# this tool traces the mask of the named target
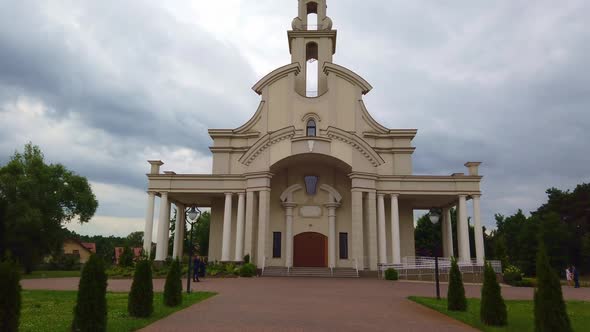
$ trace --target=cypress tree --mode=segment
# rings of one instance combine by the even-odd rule
[[[462,280],[462,276],[455,258],[452,260],[451,268],[449,278],[449,285],[447,297],[448,303],[447,302],[448,310],[453,311],[467,311],[467,301],[465,296],[465,292]]]
[[[484,273],[484,283],[481,292],[481,296],[480,319],[484,324],[494,326],[503,326],[507,324],[507,311],[505,303],[501,295],[501,291],[499,283],[498,283],[496,274],[490,264],[486,262]]]
[[[77,302],[74,311],[74,317],[72,325],[72,331],[89,332],[104,332],[107,328],[107,307],[106,298],[107,278],[103,261],[97,255],[92,255],[84,266],[79,284],[79,288],[77,296]]]
[[[153,293],[152,270],[150,261],[146,259],[141,259],[136,265],[133,281],[128,300],[128,312],[131,317],[141,317],[143,318],[151,316],[153,312]]]
[[[18,331],[21,303],[21,297],[20,274],[17,267],[10,262],[6,261],[7,262],[0,262],[0,289],[0,331],[10,332],[14,332]]]
[[[556,273],[551,266],[543,242],[541,241],[538,249],[536,266],[537,284],[534,296],[534,300],[535,332],[548,332],[553,331],[568,332],[572,330],[566,308],[559,279]]]
[[[173,307],[180,305],[182,302],[182,292],[181,271],[180,262],[176,258],[172,263],[168,272],[165,284],[164,295],[164,303],[166,306]]]

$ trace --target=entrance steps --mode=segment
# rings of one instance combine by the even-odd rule
[[[356,270],[352,268],[335,268],[332,270],[328,268],[304,267],[296,267],[289,269],[285,267],[266,267],[262,274],[263,277],[307,277],[330,278],[359,278]]]

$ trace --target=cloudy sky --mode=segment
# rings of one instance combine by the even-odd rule
[[[90,225],[69,227],[79,232],[124,235],[143,228],[147,159],[163,159],[165,170],[194,173],[209,173],[211,166],[207,128],[235,128],[247,121],[257,108],[259,97],[249,89],[264,74],[289,62],[286,31],[297,12],[297,0],[165,0],[86,1],[0,0],[0,164],[29,141],[41,147],[50,162],[59,162],[89,179],[101,205]],[[328,13],[339,33],[338,48],[334,61],[359,73],[376,88],[364,99],[375,119],[392,128],[419,128],[414,162],[416,174],[448,174],[464,171],[464,161],[483,160],[483,217],[485,226],[494,226],[493,213],[511,214],[518,209],[533,210],[546,199],[544,191],[550,187],[567,189],[590,179],[590,31],[587,24],[590,2],[585,0],[498,0],[494,1],[380,0],[328,0]]]

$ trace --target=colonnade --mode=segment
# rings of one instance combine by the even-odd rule
[[[264,264],[266,244],[269,225],[270,203],[270,187],[246,192],[224,194],[225,200],[223,220],[221,261],[242,261],[245,254],[256,256],[259,267]],[[157,240],[155,261],[164,261],[168,256],[169,222],[171,207],[167,192],[160,192],[160,210],[157,227]],[[153,223],[156,192],[149,192],[148,197],[143,246],[144,252],[150,253],[153,233]],[[178,212],[176,220],[174,242],[172,258],[182,257],[183,253],[184,226],[186,214]],[[233,214],[232,209],[233,199],[237,194],[237,213],[235,243],[235,251],[231,252]],[[258,216],[257,252],[253,252],[253,228],[255,215]],[[178,210],[184,212],[186,208],[183,204],[175,203]],[[254,205],[257,199],[258,206]]]
[[[351,193],[352,197],[352,223],[351,236],[352,258],[356,260],[360,270],[366,267],[376,271],[378,264],[402,264],[400,229],[399,194],[388,194],[371,191],[353,189]],[[221,261],[242,261],[245,254],[251,254],[258,266],[264,266],[268,243],[270,204],[270,187],[238,193],[224,193],[225,200],[222,236]],[[467,216],[467,195],[459,195],[457,206],[457,228],[458,246],[457,251],[460,262],[471,262],[471,255],[469,241],[469,226]],[[168,256],[169,221],[171,205],[167,192],[161,192],[159,219],[157,233],[156,261],[164,261]],[[340,205],[331,194],[329,203],[325,205],[328,212],[328,267],[336,267],[336,210]],[[285,210],[285,226],[286,232],[285,251],[286,257],[285,264],[288,268],[293,266],[293,215],[296,204],[289,200],[282,203]],[[476,260],[478,265],[483,265],[485,258],[480,211],[480,195],[473,195],[473,220],[475,231]],[[442,210],[442,233],[443,255],[448,258],[454,254],[450,207]],[[151,252],[151,242],[153,231],[154,203],[156,193],[149,191],[144,232],[144,252]],[[177,218],[172,257],[182,257],[185,217],[185,213],[178,213]],[[237,194],[237,208],[235,250],[231,253],[233,197]],[[385,198],[390,200],[390,221],[386,220],[386,211]],[[256,252],[254,252],[254,226],[257,221],[258,227]],[[390,239],[387,238],[386,223],[390,223]],[[387,241],[391,241],[391,252],[388,256],[387,249]],[[176,202],[179,211],[185,211],[185,206]],[[365,228],[369,234],[364,234]]]

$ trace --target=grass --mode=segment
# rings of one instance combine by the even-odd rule
[[[455,319],[465,323],[482,331],[512,331],[517,332],[534,331],[534,305],[533,301],[527,300],[506,300],[508,315],[508,326],[500,328],[486,326],[480,322],[479,316],[480,306],[480,299],[468,299],[468,311],[464,312],[447,311],[447,299],[437,300],[433,298],[415,297],[408,298],[413,301],[435,310]],[[567,309],[574,331],[582,331],[587,330],[590,325],[590,302],[574,301],[567,301]]]
[[[69,331],[73,315],[73,309],[75,305],[77,291],[40,291],[22,290],[22,306],[20,327],[19,331],[42,331],[46,332],[57,331]],[[152,317],[144,319],[132,318],[127,313],[128,293],[107,293],[108,315],[108,331],[122,332],[127,331],[135,331],[169,315],[215,295],[215,293],[201,292],[188,294],[183,294],[183,302],[181,306],[172,308],[163,306],[162,293],[154,293],[154,312]]]
[[[22,279],[30,279],[53,278],[61,278],[76,277],[80,277],[81,272],[78,270],[74,271],[34,271],[30,274],[28,275],[23,273],[21,276]]]

